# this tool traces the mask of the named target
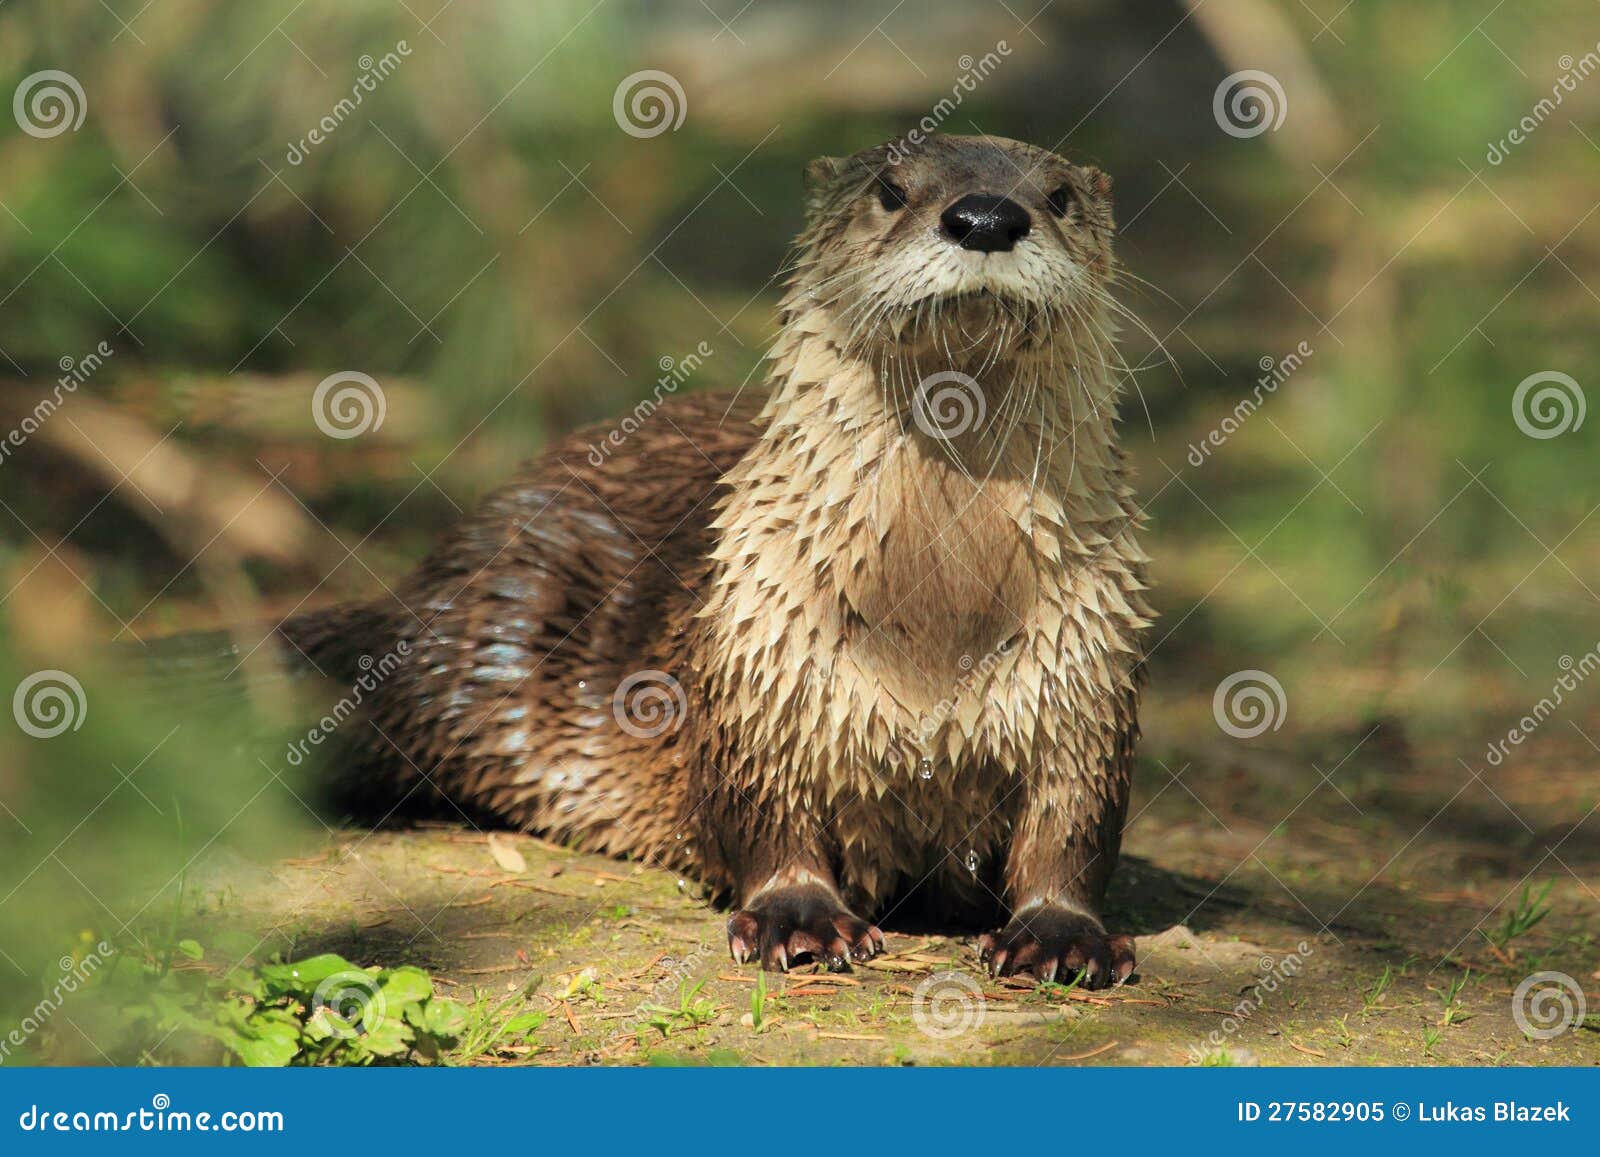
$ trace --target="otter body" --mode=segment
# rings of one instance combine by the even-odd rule
[[[450,536],[397,591],[398,606],[339,608],[285,623],[285,636],[335,680],[405,641],[406,657],[373,694],[342,769],[351,790],[383,808],[430,797],[554,838],[696,874],[734,904],[728,935],[733,957],[780,969],[805,956],[841,968],[882,948],[872,920],[913,890],[944,915],[1005,921],[983,944],[995,971],[1115,983],[1133,970],[1132,941],[1106,933],[1098,911],[1118,851],[1135,741],[1145,559],[1132,537],[1140,520],[1114,433],[1109,182],[1034,147],[988,138],[937,137],[894,166],[886,146],[808,169],[809,224],[781,313],[767,396],[756,403],[714,394],[669,399],[608,457],[588,454],[604,427],[560,441]]]

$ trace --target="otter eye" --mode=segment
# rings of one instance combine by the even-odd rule
[[[880,177],[877,181],[877,189],[879,202],[885,211],[893,212],[905,207],[907,203],[907,194],[903,187],[888,179]]]
[[[1057,217],[1064,217],[1068,209],[1076,200],[1076,193],[1068,186],[1062,185],[1047,195],[1047,203],[1052,213]]]

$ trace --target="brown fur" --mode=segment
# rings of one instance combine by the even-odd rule
[[[998,968],[1089,968],[1091,981],[1132,970],[1131,947],[1101,929],[1097,910],[1118,849],[1135,738],[1145,559],[1132,537],[1140,519],[1114,433],[1109,181],[1015,141],[938,137],[896,166],[883,147],[809,169],[809,228],[800,240],[764,402],[702,396],[670,399],[599,466],[586,450],[605,430],[582,431],[555,445],[446,540],[397,591],[401,606],[339,610],[287,623],[284,634],[338,679],[404,638],[411,654],[374,693],[344,769],[357,793],[386,806],[427,796],[574,844],[691,871],[734,901],[733,952],[782,967],[799,951],[842,963],[877,950],[876,932],[851,914],[875,915],[913,886],[932,891],[945,911],[1011,910],[1014,921],[992,946]],[[937,232],[941,207],[973,189],[1009,195],[1029,208],[1033,230],[1013,253],[968,254]],[[918,420],[919,381],[953,370],[980,384],[984,417],[950,437],[934,436]],[[625,694],[639,671],[672,713],[652,716]],[[875,188],[886,178],[906,194],[905,208],[880,206]],[[1071,206],[1058,220],[1047,199],[1060,188]]]

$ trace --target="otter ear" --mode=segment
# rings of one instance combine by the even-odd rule
[[[823,156],[810,161],[804,168],[804,186],[807,193],[814,196],[826,189],[838,176],[845,162],[844,158]]]
[[[1100,169],[1090,166],[1085,166],[1082,171],[1086,185],[1097,199],[1110,204],[1113,183],[1111,177]]]
[[[847,159],[824,156],[813,160],[805,166],[803,181],[805,194],[804,201],[808,216],[821,208],[827,194],[842,171]]]

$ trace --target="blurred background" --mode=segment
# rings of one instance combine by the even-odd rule
[[[1408,856],[1457,841],[1434,869],[1512,884],[1540,863],[1593,912],[1597,790],[1593,686],[1564,693],[1561,716],[1496,766],[1484,752],[1600,642],[1596,437],[1584,394],[1600,384],[1595,341],[1600,292],[1600,10],[1589,0],[1551,0],[1537,15],[1487,0],[1138,0],[937,2],[370,0],[12,0],[0,16],[0,227],[0,634],[0,690],[16,697],[0,739],[0,988],[29,1008],[65,953],[180,916],[191,872],[248,873],[322,835],[294,769],[233,754],[243,706],[173,718],[125,677],[127,660],[156,638],[183,630],[263,622],[392,586],[442,530],[556,433],[625,408],[703,341],[711,350],[685,388],[758,390],[805,161],[891,139],[930,116],[943,131],[1017,137],[1099,165],[1115,177],[1125,301],[1148,328],[1127,333],[1124,432],[1148,507],[1158,610],[1141,792],[1152,799],[1175,773],[1223,819],[1261,791],[1296,800],[1336,765],[1361,819],[1325,789],[1308,811],[1403,840],[1449,802]],[[1276,726],[1242,740],[1213,723],[1213,691],[1236,671],[1267,673],[1284,691]],[[337,373],[364,392],[339,427],[313,405],[318,385]],[[1318,900],[1316,872],[1278,869],[1320,923],[1350,888]],[[1571,838],[1548,864],[1550,833]]]

